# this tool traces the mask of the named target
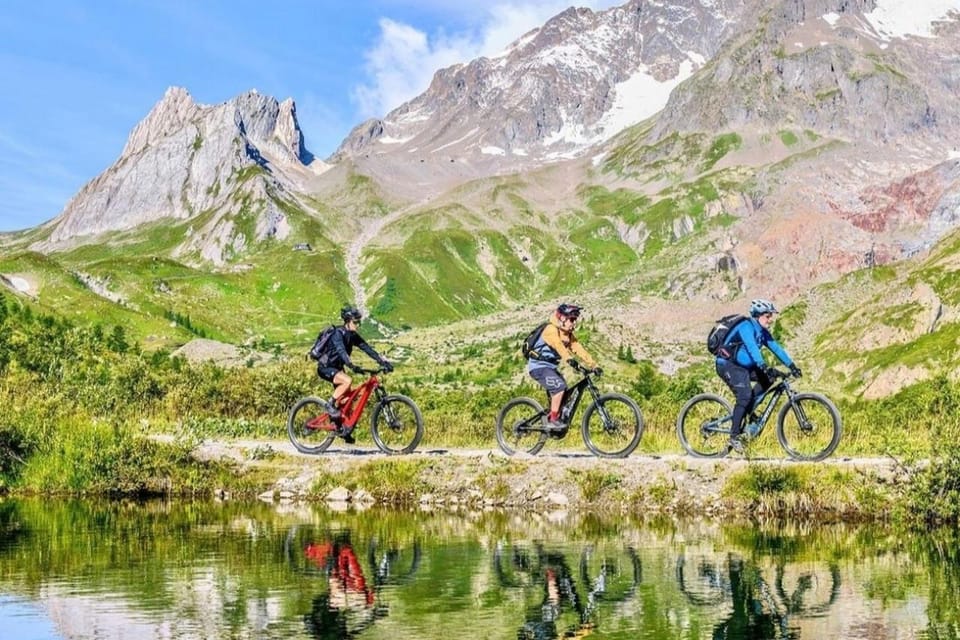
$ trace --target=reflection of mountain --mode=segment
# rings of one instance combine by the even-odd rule
[[[281,599],[252,599],[242,603],[230,602],[230,589],[218,586],[208,577],[176,585],[177,598],[174,608],[143,611],[136,602],[130,602],[117,594],[101,593],[85,596],[69,595],[70,588],[60,592],[61,586],[54,586],[45,590],[41,597],[50,617],[64,639],[122,640],[141,639],[176,639],[250,638],[264,637],[264,631],[284,621]],[[243,617],[239,619],[229,619],[228,612],[238,604],[245,609]],[[306,637],[298,632],[293,625],[289,625],[289,638]]]

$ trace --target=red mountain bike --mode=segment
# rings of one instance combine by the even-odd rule
[[[341,411],[342,417],[334,422],[327,413],[328,403],[321,398],[310,396],[299,399],[289,412],[287,427],[289,438],[298,451],[309,454],[318,454],[324,451],[333,443],[340,429],[351,430],[356,426],[371,396],[376,397],[371,420],[371,433],[378,448],[387,454],[406,454],[415,451],[424,434],[422,414],[412,399],[398,394],[387,394],[379,375],[384,369],[358,369],[357,372],[370,375],[368,379],[345,394]]]

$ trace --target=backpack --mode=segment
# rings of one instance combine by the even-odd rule
[[[536,344],[539,340],[545,328],[550,323],[546,322],[543,322],[530,332],[523,341],[521,347],[521,351],[524,358],[531,359],[539,359],[540,357],[539,351],[536,348]]]
[[[732,358],[736,352],[736,349],[741,343],[724,344],[728,334],[741,322],[749,318],[741,314],[731,314],[718,319],[708,334],[707,339],[707,350],[713,355],[728,359]]]
[[[325,355],[328,343],[336,328],[333,324],[323,329],[318,335],[313,345],[308,353],[309,358],[313,360],[318,361]]]

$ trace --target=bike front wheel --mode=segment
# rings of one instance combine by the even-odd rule
[[[424,432],[422,415],[419,409],[412,399],[402,395],[387,395],[375,406],[372,416],[371,434],[375,443],[380,450],[389,454],[407,454],[414,451],[422,439]]]
[[[677,420],[677,435],[682,446],[692,456],[702,458],[717,458],[725,456],[729,451],[729,441],[732,418],[732,408],[729,402],[718,396],[711,394],[700,394],[688,401],[681,410]]]
[[[625,458],[638,446],[644,426],[639,406],[630,398],[621,394],[607,394],[599,397],[596,402],[588,407],[584,416],[582,426],[582,436],[587,447],[595,456],[607,458]]]
[[[512,456],[520,450],[532,455],[538,453],[543,447],[548,436],[543,429],[545,416],[544,411],[540,404],[530,398],[521,397],[510,400],[501,410],[496,420],[496,436],[498,444],[504,453]]]
[[[318,454],[326,450],[336,438],[332,429],[332,425],[327,415],[327,403],[319,398],[313,397],[303,397],[291,409],[288,416],[287,427],[289,439],[298,452],[309,454]]]
[[[829,456],[837,447],[841,438],[842,426],[839,412],[832,402],[824,396],[816,393],[801,393],[794,396],[779,412],[777,424],[777,437],[782,447],[792,459],[803,461],[819,461]]]

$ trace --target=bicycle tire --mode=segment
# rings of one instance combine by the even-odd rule
[[[626,546],[620,549],[602,545],[598,548],[590,545],[581,552],[580,565],[580,573],[583,584],[604,601],[609,603],[624,602],[633,598],[642,580],[642,565],[635,549],[631,546]]]
[[[699,554],[689,560],[685,553],[678,557],[676,564],[676,580],[679,590],[690,603],[698,607],[711,607],[729,601],[733,588],[730,582],[728,571],[723,568],[721,563],[712,558]]]
[[[842,424],[838,409],[829,399],[819,393],[798,393],[780,409],[777,420],[777,436],[781,446],[792,459],[800,461],[820,461],[829,456],[838,446],[842,433]],[[801,445],[810,448],[809,452],[798,450]],[[828,444],[821,446],[822,441]]]
[[[729,454],[729,433],[711,431],[707,428],[711,423],[719,425],[730,420],[732,405],[725,399],[713,394],[700,394],[690,399],[683,407],[678,416],[676,428],[679,441],[688,454],[698,458],[720,458]],[[708,443],[715,445],[712,449],[706,447]]]
[[[612,393],[602,395],[586,409],[581,426],[582,436],[587,447],[594,455],[604,458],[624,458],[634,451],[639,443],[644,429],[644,425],[640,409],[636,402],[622,394]],[[611,418],[612,424],[605,424],[604,413]],[[610,448],[620,446],[614,442],[627,442],[621,448]],[[597,416],[592,429],[591,419]],[[603,414],[599,411],[603,407]]]
[[[519,397],[508,401],[503,407],[498,415],[496,423],[496,436],[498,444],[503,452],[508,455],[513,455],[519,451],[523,451],[534,456],[543,448],[548,436],[545,431],[534,431],[530,430],[520,433],[518,429],[520,424],[530,421],[539,416],[541,427],[545,417],[543,408],[539,403],[529,397]],[[531,445],[519,446],[522,438],[524,442],[532,441]]]
[[[424,434],[424,430],[422,414],[414,401],[406,396],[396,394],[385,396],[374,408],[371,420],[371,434],[376,445],[381,451],[392,455],[403,454],[408,454],[414,451],[419,444]],[[408,435],[412,430],[412,440]]]
[[[307,454],[318,454],[324,452],[335,439],[334,431],[307,428],[307,423],[326,412],[327,402],[319,398],[307,396],[297,401],[288,413],[287,428],[289,439],[297,451]]]
[[[841,586],[841,577],[839,567],[832,563],[828,565],[830,581],[826,597],[818,600],[814,599],[810,602],[806,602],[806,595],[809,590],[813,590],[814,595],[821,584],[826,585],[826,581],[821,582],[819,574],[814,571],[807,571],[797,574],[792,592],[787,590],[786,568],[781,565],[776,568],[775,589],[780,600],[784,605],[789,615],[802,618],[807,617],[819,617],[825,615],[833,606],[839,597]]]

